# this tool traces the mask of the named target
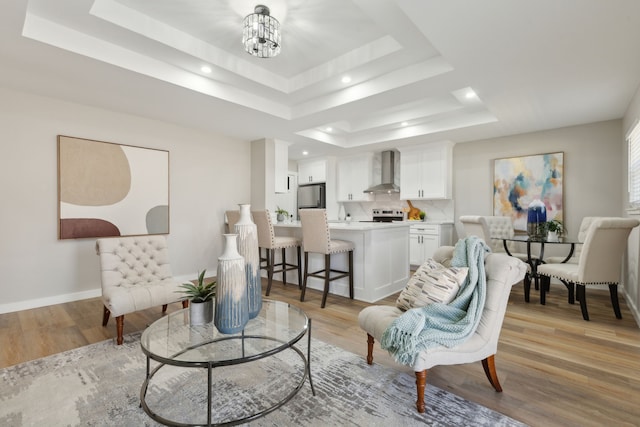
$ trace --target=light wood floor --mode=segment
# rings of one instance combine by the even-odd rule
[[[532,301],[525,304],[521,284],[513,288],[495,362],[504,392],[496,393],[487,381],[480,363],[455,366],[440,366],[429,370],[427,382],[533,426],[640,426],[640,331],[625,303],[621,301],[623,320],[616,320],[611,308],[607,291],[587,291],[591,321],[583,322],[578,305],[571,306],[566,303],[566,290],[561,286],[554,286],[545,306]],[[115,323],[112,319],[106,328],[101,327],[102,309],[99,298],[0,315],[0,368],[115,337]],[[321,293],[308,289],[306,301],[300,304],[298,288],[289,284],[286,288],[279,282],[274,284],[270,298],[287,301],[304,309],[313,321],[313,336],[364,356],[366,352],[366,335],[357,325],[357,314],[368,304],[330,295],[325,309],[319,309]],[[161,316],[159,308],[125,316],[125,333],[141,330]],[[373,363],[379,363],[411,373],[411,369],[395,363],[377,342]],[[395,298],[391,297],[379,303],[393,304]],[[180,304],[173,304],[168,311],[180,310]]]

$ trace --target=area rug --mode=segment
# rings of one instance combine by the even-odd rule
[[[157,426],[140,407],[140,389],[145,377],[146,359],[139,346],[140,334],[126,335],[123,346],[117,346],[109,340],[0,370],[0,426]],[[313,338],[311,368],[316,395],[312,395],[308,381],[288,403],[263,417],[251,422],[251,426],[481,426],[523,426],[525,425],[501,414],[428,384],[426,392],[427,412],[419,415],[415,408],[415,379],[412,375],[379,365],[368,366],[364,358]],[[288,393],[303,378],[303,363],[297,353],[289,350],[272,357],[233,367],[220,367],[213,370],[213,422],[218,423],[244,417],[256,411],[270,407]],[[151,381],[146,400],[152,410],[166,418],[183,423],[206,423],[206,369],[165,367]]]

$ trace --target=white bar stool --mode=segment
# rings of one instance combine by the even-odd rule
[[[269,296],[272,284],[274,273],[282,273],[282,282],[287,285],[286,272],[292,270],[298,270],[298,286],[302,287],[301,256],[301,245],[300,240],[293,237],[279,236],[275,236],[273,225],[271,220],[271,216],[268,210],[261,210],[259,211],[252,211],[253,221],[257,225],[258,243],[259,247],[266,250],[266,258],[261,258],[261,269],[266,267],[262,265],[262,262],[266,262],[268,283],[265,295]],[[297,248],[297,265],[286,262],[286,249]],[[275,254],[276,250],[281,250],[281,261],[275,264]],[[275,267],[279,267],[276,271]]]
[[[324,287],[321,308],[325,307],[330,282],[345,277],[349,277],[349,295],[350,299],[354,299],[353,274],[353,251],[355,247],[354,242],[334,239],[333,241],[331,238],[325,209],[300,209],[299,212],[302,226],[304,257],[305,262],[304,273],[304,278],[300,301],[304,301],[308,276],[324,279]],[[311,273],[308,272],[308,252],[324,254],[325,258],[324,269],[319,270]],[[331,255],[344,252],[348,252],[348,271],[331,269]],[[331,273],[338,273],[338,275],[331,277]]]

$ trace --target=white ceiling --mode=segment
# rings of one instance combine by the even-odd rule
[[[240,42],[243,17],[252,12],[258,0],[10,0],[0,5],[0,85],[217,132],[245,140],[275,138],[290,142],[290,158],[298,160],[306,149],[310,156],[383,149],[400,145],[446,140],[460,142],[619,118],[623,115],[640,82],[640,0],[484,0],[264,0],[282,26],[282,53],[273,59],[258,59],[245,53]],[[214,70],[208,75],[199,69],[206,64]],[[351,83],[341,83],[344,75],[351,76]],[[477,96],[466,98],[471,89]]]

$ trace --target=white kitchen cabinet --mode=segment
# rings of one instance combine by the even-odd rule
[[[420,223],[410,225],[410,237],[409,235],[410,248],[409,252],[410,258],[410,264],[413,266],[419,266],[427,259],[432,257],[436,250],[439,246],[451,245],[452,233],[452,224],[438,224]]]
[[[451,198],[452,142],[443,142],[414,147],[398,148],[401,154],[400,165],[401,188],[400,199],[447,199]]]
[[[367,153],[362,155],[339,159],[337,163],[337,199],[339,202],[358,201],[368,201],[372,199],[370,194],[363,192],[371,186],[373,169],[373,153]]]
[[[300,184],[317,183],[326,182],[327,172],[327,163],[326,159],[316,159],[312,160],[298,161],[298,183]]]

